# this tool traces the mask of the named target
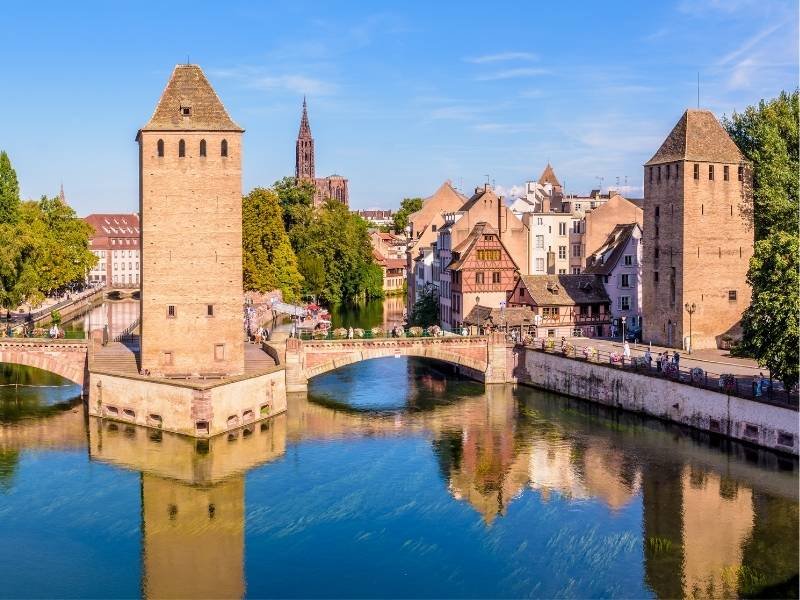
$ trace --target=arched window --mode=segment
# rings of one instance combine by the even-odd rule
[[[200,141],[199,151],[199,155],[202,157],[206,157],[206,142],[204,139]]]
[[[179,157],[185,157],[185,142],[182,138],[179,142],[179,146],[178,151]]]
[[[223,139],[221,142],[221,156],[226,157],[228,156],[228,145],[227,140]]]
[[[163,139],[159,139],[157,143],[157,153],[158,157],[164,157],[164,143]]]

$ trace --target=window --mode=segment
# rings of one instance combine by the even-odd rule
[[[432,224],[431,226],[432,230],[432,232],[436,232],[437,230],[437,226],[436,224]]]
[[[210,305],[207,305],[207,316],[209,317],[213,317],[214,315],[214,307],[212,304],[208,304]]]
[[[558,247],[558,255],[559,259],[566,259],[567,255],[566,257],[567,251],[566,253],[567,247],[563,245]]]
[[[191,116],[191,107],[187,106],[182,106],[181,109],[181,114],[184,116]]]
[[[708,179],[710,180],[714,180],[714,165],[709,165],[708,174]]]
[[[492,283],[495,284],[499,284],[501,281],[501,273],[499,272],[493,272],[492,275]]]
[[[525,294],[525,290],[524,288],[520,288],[519,291],[519,298],[522,299],[523,299]]]
[[[536,235],[536,248],[544,249],[544,236],[542,235]]]
[[[660,206],[656,205],[655,208],[655,217],[658,218],[660,217]]]
[[[178,153],[179,157],[185,157],[185,142],[182,138],[179,142]]]
[[[724,181],[728,181],[729,179],[729,166],[727,165],[726,164],[723,168],[723,177]]]
[[[657,246],[654,250],[654,255],[655,259],[658,259],[660,256],[660,250]]]
[[[573,257],[580,257],[581,255],[581,244],[573,244],[572,247],[572,251]]]
[[[624,258],[624,265],[627,266],[631,266],[633,263],[633,259],[632,255],[625,255]]]
[[[566,269],[559,269],[558,272],[558,274],[566,274]]]
[[[728,295],[729,302],[730,301],[736,301],[737,299],[737,290],[729,290]]]
[[[649,167],[649,182],[652,183],[653,181],[653,166]]]
[[[173,363],[173,353],[170,351],[164,351],[162,357],[162,364],[168,366],[172,365]]]
[[[537,272],[544,272],[544,258],[536,258],[535,268]]]
[[[658,271],[654,271],[653,274],[653,279],[654,283],[658,283],[659,281],[659,273]]]
[[[667,164],[666,166],[665,164],[666,174],[666,179],[669,180],[670,178],[671,165]]]
[[[160,157],[164,157],[164,143],[163,139],[159,139],[157,143],[157,156]]]
[[[228,145],[227,140],[222,139],[221,144],[221,156],[223,157],[227,157],[228,155]]]
[[[482,272],[476,272],[475,275],[475,283],[478,284],[483,284],[484,282],[484,273]]]
[[[695,180],[699,180],[700,176],[699,164],[694,164],[693,167],[693,175]]]
[[[573,220],[573,233],[578,234],[582,233],[581,232],[581,221],[577,220]]]
[[[175,318],[176,316],[176,307],[173,305],[168,305],[167,310],[167,317],[170,318]]]
[[[661,168],[660,164],[657,168],[657,181],[660,182],[661,180]]]
[[[200,141],[199,150],[199,155],[202,157],[206,157],[207,154],[206,149],[206,142],[204,139]]]
[[[221,361],[225,359],[225,344],[214,344],[214,360]]]
[[[621,276],[621,280],[620,284],[622,288],[629,288],[630,286],[630,275],[628,274],[622,274]]]
[[[567,223],[565,222],[560,222],[559,225],[559,235],[564,236],[567,234]]]
[[[478,260],[497,261],[501,260],[501,251],[498,249],[479,249],[477,252],[477,256]]]
[[[622,310],[630,310],[630,297],[628,296],[620,296],[619,299],[619,309]]]
[[[572,267],[572,274],[575,275],[580,274],[581,270],[580,267]]]
[[[738,169],[738,181],[743,181],[744,169],[744,167],[743,166],[739,166]]]

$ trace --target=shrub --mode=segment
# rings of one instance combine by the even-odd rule
[[[348,331],[347,329],[340,327],[333,330],[333,337],[337,339],[343,339],[347,337]]]
[[[354,338],[363,338],[365,334],[365,333],[364,329],[360,328],[356,328],[353,330]]]
[[[413,326],[408,329],[408,333],[409,337],[421,337],[423,334],[423,328],[418,326]]]
[[[428,334],[432,336],[439,336],[442,332],[441,328],[437,325],[431,325],[427,330]]]
[[[376,337],[380,337],[384,335],[384,331],[382,327],[378,326],[376,326],[371,329],[372,336]]]
[[[312,336],[313,339],[325,339],[327,336],[328,332],[322,329],[318,329],[313,331]]]

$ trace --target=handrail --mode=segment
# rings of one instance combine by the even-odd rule
[[[135,320],[120,333],[112,338],[111,342],[119,342],[132,337],[132,332],[139,326],[140,322],[140,318],[138,316]]]

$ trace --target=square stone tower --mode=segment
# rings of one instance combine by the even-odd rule
[[[243,130],[232,120],[198,65],[181,64],[176,66],[150,120],[138,133],[140,171],[141,267],[141,369],[153,375],[188,374],[194,375],[213,374],[236,375],[244,372],[241,192],[241,145]]]
[[[746,274],[753,251],[754,235],[748,206],[749,170],[742,154],[712,113],[705,110],[687,110],[656,153],[644,166],[643,283],[644,341],[672,347],[686,347],[690,333],[690,316],[685,304],[695,305],[691,326],[692,348],[715,348],[724,334],[736,334],[743,311],[750,305],[751,290],[746,282]]]

